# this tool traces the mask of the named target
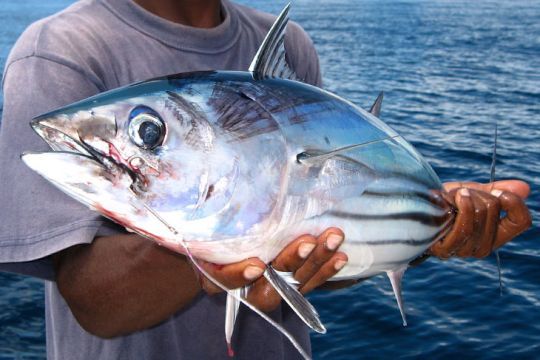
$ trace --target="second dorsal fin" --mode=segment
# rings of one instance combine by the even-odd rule
[[[285,7],[275,21],[262,43],[251,63],[249,70],[253,75],[255,79],[270,78],[280,78],[296,80],[299,79],[286,63],[284,41],[284,37],[288,21],[288,14],[290,7],[290,2]]]

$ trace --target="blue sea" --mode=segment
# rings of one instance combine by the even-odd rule
[[[311,36],[319,53],[326,88],[364,107],[369,107],[380,91],[386,93],[381,117],[412,143],[431,163],[443,181],[458,180],[488,181],[495,122],[499,129],[497,178],[519,178],[531,183],[532,194],[527,202],[537,223],[540,211],[540,1],[508,0],[452,1],[295,0],[291,15]],[[409,326],[404,329],[387,279],[381,275],[351,288],[333,292],[320,292],[310,296],[328,329],[328,334],[312,336],[315,359],[451,359],[540,359],[540,226],[536,225],[501,250],[504,286],[503,296],[499,296],[496,263],[493,256],[483,260],[430,260],[408,271],[404,280],[404,297]],[[0,359],[40,359],[45,357],[43,285],[39,280],[0,272]],[[3,67],[10,48],[18,36],[31,22],[60,10],[73,2],[65,0],[0,0],[0,63]],[[281,1],[245,1],[248,5],[277,14],[283,5]]]

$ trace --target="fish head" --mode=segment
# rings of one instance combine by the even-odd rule
[[[201,215],[201,208],[208,207],[209,199],[229,196],[228,188],[234,185],[236,164],[234,151],[218,134],[207,119],[204,110],[186,99],[178,92],[163,90],[150,93],[133,94],[133,89],[124,89],[125,94],[105,93],[36,118],[31,123],[32,128],[48,143],[52,151],[45,153],[22,155],[25,163],[64,192],[130,229],[151,229],[157,227],[146,224],[148,216],[146,209],[150,208],[164,218],[174,218],[175,225]]]

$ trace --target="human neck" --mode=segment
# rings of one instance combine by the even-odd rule
[[[221,0],[132,0],[136,3],[148,11],[160,17],[173,22],[193,27],[202,28],[212,28],[218,26],[222,21]]]

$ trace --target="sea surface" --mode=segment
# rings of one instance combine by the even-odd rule
[[[312,336],[315,359],[454,359],[540,359],[540,229],[539,225],[540,203],[540,1],[505,0],[455,1],[407,1],[295,0],[291,18],[302,25],[314,41],[322,65],[325,87],[364,107],[369,107],[379,92],[385,91],[382,118],[413,144],[431,163],[443,181],[458,180],[488,181],[495,122],[499,129],[497,178],[520,178],[530,183],[533,191],[528,201],[535,225],[501,250],[504,286],[503,295],[499,295],[495,257],[482,260],[430,260],[406,273],[404,281],[404,297],[409,326],[404,329],[387,278],[380,276],[345,290],[317,293],[310,296],[328,329],[328,334]],[[39,280],[0,272],[0,359],[40,359],[45,357],[43,286]],[[72,2],[64,0],[0,0],[0,63],[3,67],[10,48],[28,24],[63,8]],[[272,14],[280,11],[282,1],[242,1]]]

